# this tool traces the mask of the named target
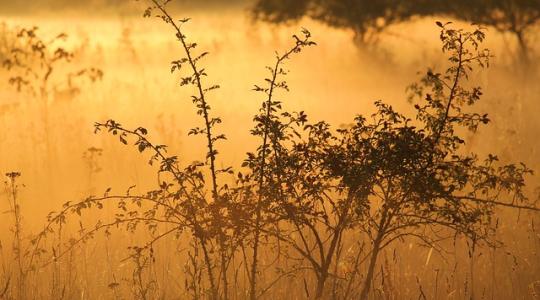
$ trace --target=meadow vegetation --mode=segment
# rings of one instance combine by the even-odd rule
[[[21,196],[23,173],[7,170],[3,200],[9,205],[3,218],[10,227],[0,239],[0,299],[409,299],[537,299],[540,295],[540,234],[537,229],[540,209],[532,170],[523,163],[509,163],[495,154],[475,150],[468,145],[482,128],[490,126],[490,116],[479,108],[484,91],[474,79],[490,65],[491,51],[485,48],[486,28],[478,25],[461,29],[451,22],[437,22],[442,53],[447,59],[441,67],[421,72],[418,80],[407,87],[410,109],[404,112],[383,101],[375,101],[371,114],[360,113],[340,127],[327,121],[312,120],[305,111],[288,110],[289,68],[295,59],[318,47],[307,28],[292,36],[289,46],[276,52],[274,59],[266,68],[267,75],[252,86],[260,101],[249,128],[237,127],[249,132],[256,144],[240,163],[229,165],[222,150],[228,141],[220,126],[224,121],[215,108],[221,86],[211,81],[210,66],[204,66],[209,53],[191,39],[186,27],[193,20],[175,18],[166,7],[169,0],[148,0],[143,16],[162,21],[172,33],[171,38],[182,53],[167,66],[179,87],[191,91],[190,104],[198,121],[188,132],[189,140],[168,142],[200,146],[198,158],[191,162],[154,138],[143,118],[133,127],[115,119],[96,120],[93,131],[129,147],[120,151],[139,153],[140,164],[148,163],[155,181],[121,190],[113,186],[100,191],[95,178],[107,166],[99,160],[108,149],[89,146],[82,156],[86,179],[83,199],[69,201],[51,211],[38,231],[25,229],[24,208],[33,204]],[[43,138],[36,143],[48,162],[54,161],[66,139],[48,137],[57,99],[83,94],[107,74],[98,67],[80,68],[75,53],[64,48],[65,33],[46,40],[35,27],[10,32],[0,43],[0,53],[10,86],[38,107]],[[125,48],[134,49],[126,32],[123,42]],[[45,166],[52,177],[54,166]]]

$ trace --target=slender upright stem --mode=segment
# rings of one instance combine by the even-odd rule
[[[208,152],[207,157],[210,161],[210,166],[209,166],[212,183],[212,197],[215,203],[220,201],[218,192],[217,173],[215,163],[217,153],[214,146],[215,139],[212,134],[213,120],[209,115],[210,108],[207,102],[206,97],[201,78],[202,71],[197,68],[196,61],[193,57],[191,51],[192,46],[188,45],[185,37],[180,28],[161,3],[156,0],[150,0],[163,15],[166,21],[174,27],[177,37],[181,43],[186,55],[187,60],[192,70],[198,93],[196,100],[199,104],[205,124],[205,134],[207,141]],[[224,287],[224,299],[228,298],[227,264],[226,241],[225,233],[220,229],[218,239],[220,248],[222,279]],[[217,291],[213,274],[211,270],[211,263],[206,246],[206,239],[202,237],[201,242],[205,258],[208,269],[209,278],[212,288],[212,297],[217,300]],[[219,219],[219,216],[215,215],[216,219]]]
[[[377,234],[374,240],[373,247],[369,264],[368,268],[368,272],[361,291],[359,299],[362,300],[367,300],[371,287],[378,256],[381,249],[382,242],[386,233],[387,227],[391,220],[391,216],[389,214],[388,208],[384,208],[378,228]]]
[[[266,160],[266,154],[268,146],[268,138],[269,132],[268,123],[271,115],[272,99],[279,66],[281,62],[281,58],[278,58],[272,73],[272,78],[266,103],[265,122],[265,128],[263,136],[263,141],[261,149],[262,153],[259,180],[258,184],[259,188],[258,198],[256,206],[256,214],[254,239],[253,256],[250,278],[250,300],[256,300],[256,279],[258,264],[258,253],[260,234],[261,210],[261,204],[263,196],[263,189]]]
[[[16,178],[21,174],[14,172],[6,174],[10,178],[9,185],[11,199],[10,204],[12,210],[14,221],[14,238],[13,247],[15,252],[18,269],[18,273],[17,290],[19,298],[24,298],[24,287],[25,275],[24,265],[22,257],[22,250],[21,221],[20,207],[17,198],[18,194],[16,182]]]
[[[277,80],[279,73],[283,74],[280,67],[284,61],[289,58],[291,54],[299,51],[303,46],[307,45],[308,37],[307,35],[305,41],[297,40],[296,45],[282,55],[276,57],[275,67],[271,69],[272,73],[272,77],[270,80],[270,86],[268,90],[268,96],[264,104],[264,129],[261,150],[261,154],[258,184],[258,197],[256,205],[256,213],[254,239],[253,254],[250,275],[250,289],[249,294],[251,300],[255,300],[257,297],[257,293],[256,288],[257,282],[256,278],[258,266],[259,245],[260,241],[262,204],[264,185],[265,171],[267,163],[266,160],[266,154],[270,145],[269,140],[270,132],[271,128],[269,127],[271,119],[274,104],[273,99],[274,93],[277,86]]]
[[[206,135],[208,151],[208,157],[210,160],[210,170],[212,181],[212,189],[214,200],[218,200],[218,190],[217,175],[215,166],[216,154],[214,145],[214,141],[211,129],[212,129],[212,123],[209,116],[209,109],[201,79],[201,70],[197,69],[196,63],[191,54],[190,48],[187,44],[186,39],[180,28],[164,7],[156,0],[151,0],[154,4],[164,15],[170,24],[173,26],[177,33],[177,37],[181,43],[185,51],[187,58],[187,60],[193,72],[193,76],[195,77],[195,82],[198,92],[198,99],[201,103],[201,109],[202,111],[206,129]]]

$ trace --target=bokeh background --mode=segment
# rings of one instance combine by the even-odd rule
[[[7,55],[5,51],[16,41],[15,32],[21,28],[37,26],[39,35],[51,38],[64,31],[69,38],[62,44],[76,54],[73,62],[59,66],[57,74],[84,67],[96,67],[103,71],[103,79],[97,82],[81,81],[76,91],[59,85],[48,99],[49,127],[43,127],[42,108],[33,97],[18,91],[8,83],[9,71],[0,68],[0,173],[20,171],[20,196],[25,228],[29,232],[41,229],[47,212],[57,209],[65,201],[82,199],[88,195],[103,193],[108,187],[121,192],[133,185],[141,192],[156,186],[155,169],[147,164],[148,157],[105,134],[94,134],[93,123],[113,118],[131,129],[141,125],[148,129],[152,140],[166,145],[185,162],[204,159],[204,140],[187,135],[189,129],[201,123],[190,102],[191,89],[178,86],[178,77],[170,73],[170,63],[182,54],[169,27],[155,19],[142,19],[143,3],[127,1],[76,1],[56,0],[14,1],[0,0],[0,60]],[[211,53],[205,61],[210,81],[223,87],[210,97],[214,113],[220,115],[224,122],[219,128],[229,139],[220,145],[219,164],[238,166],[257,142],[249,134],[253,116],[260,105],[260,95],[252,91],[253,85],[261,83],[266,73],[265,66],[272,63],[275,52],[288,48],[292,35],[304,27],[310,30],[317,45],[288,63],[290,92],[278,95],[288,110],[304,110],[312,120],[326,120],[336,127],[351,122],[356,114],[372,114],[374,100],[382,100],[405,112],[412,112],[405,88],[428,68],[443,69],[447,63],[441,51],[436,20],[453,21],[444,16],[426,17],[391,26],[381,34],[378,44],[367,47],[354,42],[354,33],[346,29],[334,28],[308,18],[277,25],[255,20],[251,11],[254,2],[248,0],[222,1],[176,1],[171,4],[171,13],[178,18],[188,17],[192,19],[185,27],[189,38]],[[520,62],[518,45],[513,36],[488,28],[487,46],[494,56],[491,67],[471,74],[484,89],[485,95],[477,108],[490,114],[491,125],[470,136],[469,149],[483,153],[496,152],[504,162],[523,161],[533,169],[540,170],[540,78],[538,58],[540,54],[540,26],[528,33],[531,57],[527,65]],[[509,242],[507,251],[516,257],[526,270],[513,276],[521,295],[528,295],[528,285],[540,279],[539,236],[515,234],[516,215],[510,212],[507,221]],[[516,259],[501,253],[501,271],[516,268],[513,263]],[[9,236],[10,221],[0,214],[0,235]],[[531,193],[540,183],[537,177],[531,177],[529,183]],[[418,260],[424,263],[430,249],[421,249]],[[50,139],[51,151],[45,151],[45,129]],[[7,202],[1,199],[0,212],[8,209]],[[460,27],[470,25],[454,19]],[[88,151],[93,147],[102,151]]]

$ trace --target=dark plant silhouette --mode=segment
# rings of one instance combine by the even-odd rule
[[[16,274],[13,281],[9,280],[13,277],[10,276],[6,282],[1,294],[19,298],[26,298],[25,288],[28,268],[25,264],[24,255],[26,248],[23,242],[22,217],[19,195],[19,186],[16,180],[22,175],[18,172],[10,172],[5,174],[8,180],[5,182],[6,186],[6,193],[8,196],[10,210],[9,212],[13,218],[13,226],[12,230],[13,234],[13,244],[12,244],[14,267],[12,267],[12,272]],[[9,290],[10,284],[14,286],[15,290],[14,292]]]
[[[276,121],[272,133],[272,153],[268,158],[272,167],[274,204],[267,206],[276,224],[285,221],[285,225],[266,232],[281,241],[288,244],[310,263],[317,279],[314,298],[322,298],[332,261],[347,229],[363,230],[372,241],[368,270],[360,296],[361,300],[367,298],[380,250],[404,236],[417,237],[423,242],[437,249],[437,242],[453,237],[457,233],[469,236],[474,242],[491,241],[495,227],[491,217],[497,205],[538,210],[528,204],[523,193],[524,177],[532,171],[522,165],[496,166],[497,157],[490,155],[484,162],[475,155],[461,155],[460,148],[464,141],[457,133],[460,126],[474,131],[479,125],[488,123],[487,115],[466,112],[482,95],[480,88],[466,89],[467,75],[475,65],[488,66],[489,51],[477,48],[485,37],[481,27],[471,33],[448,28],[439,22],[443,51],[448,53],[451,65],[444,74],[428,72],[421,82],[410,87],[415,95],[426,96],[416,105],[417,113],[415,121],[393,110],[391,106],[377,102],[378,111],[372,115],[371,121],[359,115],[351,127],[334,132],[326,122],[310,124],[304,114],[282,113],[281,120]],[[247,162],[257,162],[253,155]],[[501,197],[510,197],[509,201],[501,201]]]
[[[260,137],[263,141],[257,150],[257,154],[248,153],[248,158],[243,166],[249,166],[254,180],[257,180],[257,200],[254,204],[255,212],[253,247],[253,258],[251,263],[250,280],[250,299],[255,300],[257,295],[258,254],[261,230],[264,226],[262,223],[263,214],[275,201],[279,201],[279,195],[275,192],[281,189],[280,179],[276,180],[274,172],[276,166],[272,167],[267,166],[267,158],[271,158],[273,153],[280,151],[278,144],[282,137],[282,132],[283,126],[279,112],[282,106],[281,102],[274,99],[277,92],[280,89],[289,90],[286,82],[279,77],[285,76],[287,72],[284,68],[285,61],[290,58],[292,54],[298,53],[305,47],[315,45],[310,39],[311,35],[308,30],[303,29],[301,38],[294,35],[296,42],[294,46],[283,54],[276,54],[276,61],[274,67],[267,67],[270,76],[264,79],[269,86],[261,87],[256,84],[254,90],[262,93],[266,95],[266,99],[262,104],[259,114],[255,116],[254,120],[256,123],[255,128],[251,131],[252,135]],[[240,179],[245,182],[249,182],[250,177],[240,175]],[[265,223],[269,223],[267,219]]]
[[[156,16],[173,28],[184,55],[171,63],[171,72],[181,71],[179,85],[192,87],[195,92],[191,99],[203,125],[190,130],[189,135],[201,135],[207,144],[202,161],[183,164],[177,156],[167,153],[167,146],[152,142],[145,127],[129,128],[113,120],[95,123],[95,132],[106,132],[118,138],[122,144],[133,145],[156,168],[158,185],[150,191],[134,194],[133,187],[122,193],[112,193],[110,188],[102,195],[91,195],[82,201],[68,202],[58,211],[49,213],[44,229],[31,240],[34,250],[27,255],[28,265],[37,270],[58,262],[60,258],[101,232],[108,236],[116,228],[133,235],[144,229],[150,236],[145,242],[130,246],[128,257],[134,267],[130,281],[134,298],[150,299],[156,296],[159,286],[150,271],[155,263],[155,249],[160,241],[170,239],[186,247],[184,289],[194,299],[261,298],[280,281],[300,275],[302,283],[296,282],[307,298],[368,299],[380,256],[384,248],[408,237],[443,253],[442,242],[463,237],[471,242],[473,252],[485,245],[497,246],[499,242],[496,236],[498,207],[535,211],[540,211],[525,195],[525,177],[532,172],[522,164],[502,165],[493,154],[482,160],[477,154],[463,152],[463,132],[490,122],[486,114],[473,112],[472,106],[482,97],[481,88],[470,86],[468,74],[478,66],[487,67],[491,54],[480,46],[485,37],[482,27],[470,32],[437,22],[441,30],[442,51],[449,57],[449,68],[443,73],[431,71],[410,87],[411,99],[415,104],[415,116],[407,117],[381,101],[375,102],[376,112],[368,118],[359,115],[348,125],[335,130],[326,122],[310,122],[305,112],[288,112],[284,103],[276,98],[278,91],[287,91],[285,62],[294,54],[314,44],[307,29],[293,37],[293,45],[282,54],[278,53],[264,85],[256,85],[254,90],[265,95],[251,134],[261,140],[256,149],[248,154],[239,172],[230,167],[217,168],[217,143],[226,139],[215,131],[221,119],[212,115],[209,93],[220,86],[205,84],[206,73],[200,61],[208,52],[197,52],[195,43],[188,41],[183,27],[189,19],[175,21],[165,6],[169,1],[148,0],[150,5],[144,12],[145,17]],[[51,255],[43,245],[49,237],[60,233],[68,221],[105,207],[115,210],[112,218],[100,217],[96,222],[81,217],[79,235],[68,243],[54,247]],[[338,268],[346,247],[350,253],[346,258],[353,269],[345,272]],[[272,267],[277,270],[273,279],[263,273]],[[417,276],[420,296],[427,297]],[[89,171],[96,171],[95,165],[89,160]],[[359,236],[370,243],[366,245],[357,241]],[[114,289],[119,285],[116,281],[108,285]],[[360,266],[366,266],[366,273],[362,274]],[[246,279],[241,283],[239,273]]]
[[[360,144],[365,154],[360,157],[367,157],[373,173],[369,209],[365,211],[367,223],[360,226],[370,237],[373,243],[368,270],[360,298],[365,299],[369,291],[378,254],[382,248],[406,235],[417,237],[423,242],[437,249],[437,242],[461,234],[469,237],[476,243],[480,241],[491,241],[496,225],[492,218],[496,206],[524,207],[533,209],[524,194],[525,176],[532,171],[523,165],[498,165],[496,156],[490,155],[482,161],[476,154],[464,155],[460,149],[465,142],[460,136],[461,128],[475,131],[479,125],[489,123],[487,115],[470,112],[469,106],[474,105],[482,95],[480,87],[466,88],[468,75],[475,65],[488,66],[489,52],[479,47],[485,37],[481,27],[471,32],[453,29],[447,24],[436,23],[441,27],[442,50],[449,55],[450,67],[442,74],[429,71],[420,83],[412,86],[413,94],[419,96],[420,100],[415,106],[417,113],[414,121],[395,111],[388,105],[377,103],[378,109],[371,123],[360,117],[347,134],[351,134],[353,143],[344,143],[347,149]],[[350,175],[346,172],[342,179],[347,179]],[[431,230],[432,235],[424,234]],[[361,143],[353,142],[360,139]]]

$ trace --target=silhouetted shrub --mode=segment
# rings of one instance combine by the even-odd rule
[[[189,249],[185,257],[186,291],[193,299],[259,298],[273,288],[277,282],[300,274],[303,286],[297,288],[309,298],[368,298],[381,250],[397,241],[408,237],[439,251],[442,242],[463,237],[471,242],[472,248],[497,244],[497,207],[505,207],[534,211],[540,210],[524,195],[525,177],[532,171],[522,164],[502,165],[494,154],[481,159],[476,153],[463,153],[463,131],[476,129],[489,121],[486,114],[474,112],[471,107],[483,96],[480,87],[469,88],[468,75],[476,66],[487,67],[490,52],[480,47],[486,35],[481,27],[469,32],[438,22],[443,51],[449,57],[449,67],[443,72],[428,71],[410,90],[415,104],[415,114],[410,118],[378,100],[375,113],[369,117],[357,116],[349,126],[334,130],[327,122],[310,122],[305,112],[288,112],[275,97],[278,91],[288,90],[284,63],[295,53],[315,44],[307,30],[293,37],[293,45],[281,54],[277,54],[264,85],[255,85],[254,90],[265,95],[260,110],[255,116],[251,134],[260,140],[259,146],[247,156],[241,168],[219,168],[217,146],[227,138],[215,130],[222,120],[212,114],[210,93],[220,86],[205,83],[207,74],[201,63],[207,52],[197,50],[198,45],[188,39],[182,27],[189,19],[175,21],[164,6],[170,1],[149,0],[150,5],[144,12],[145,17],[157,16],[173,29],[184,55],[171,63],[171,73],[180,72],[179,85],[193,88],[194,94],[191,99],[203,126],[192,128],[188,134],[203,137],[207,146],[201,160],[182,165],[177,156],[167,153],[167,147],[150,141],[148,130],[143,127],[128,128],[113,120],[95,123],[95,130],[107,132],[149,157],[149,164],[155,166],[159,183],[153,190],[135,195],[131,187],[124,193],[112,194],[110,188],[101,196],[90,196],[82,201],[65,203],[60,211],[50,213],[44,230],[31,240],[35,249],[28,257],[29,265],[40,268],[52,263],[101,232],[108,236],[113,229],[122,229],[132,235],[143,229],[151,235],[146,242],[131,245],[128,256],[134,267],[132,282],[134,297],[145,300],[157,297],[157,285],[150,275],[158,241],[169,238]],[[78,236],[65,247],[57,247],[49,260],[42,261],[47,251],[42,245],[49,236],[58,232],[72,218],[103,207],[115,207],[113,219],[102,218],[91,224],[81,222]],[[339,264],[348,247],[351,270],[340,269]],[[358,236],[370,241],[368,245],[355,249]],[[262,271],[275,268],[275,276],[268,278]],[[366,274],[359,281],[360,265],[367,267]],[[115,289],[119,283],[113,282],[110,287]],[[230,267],[240,260],[240,266]]]

